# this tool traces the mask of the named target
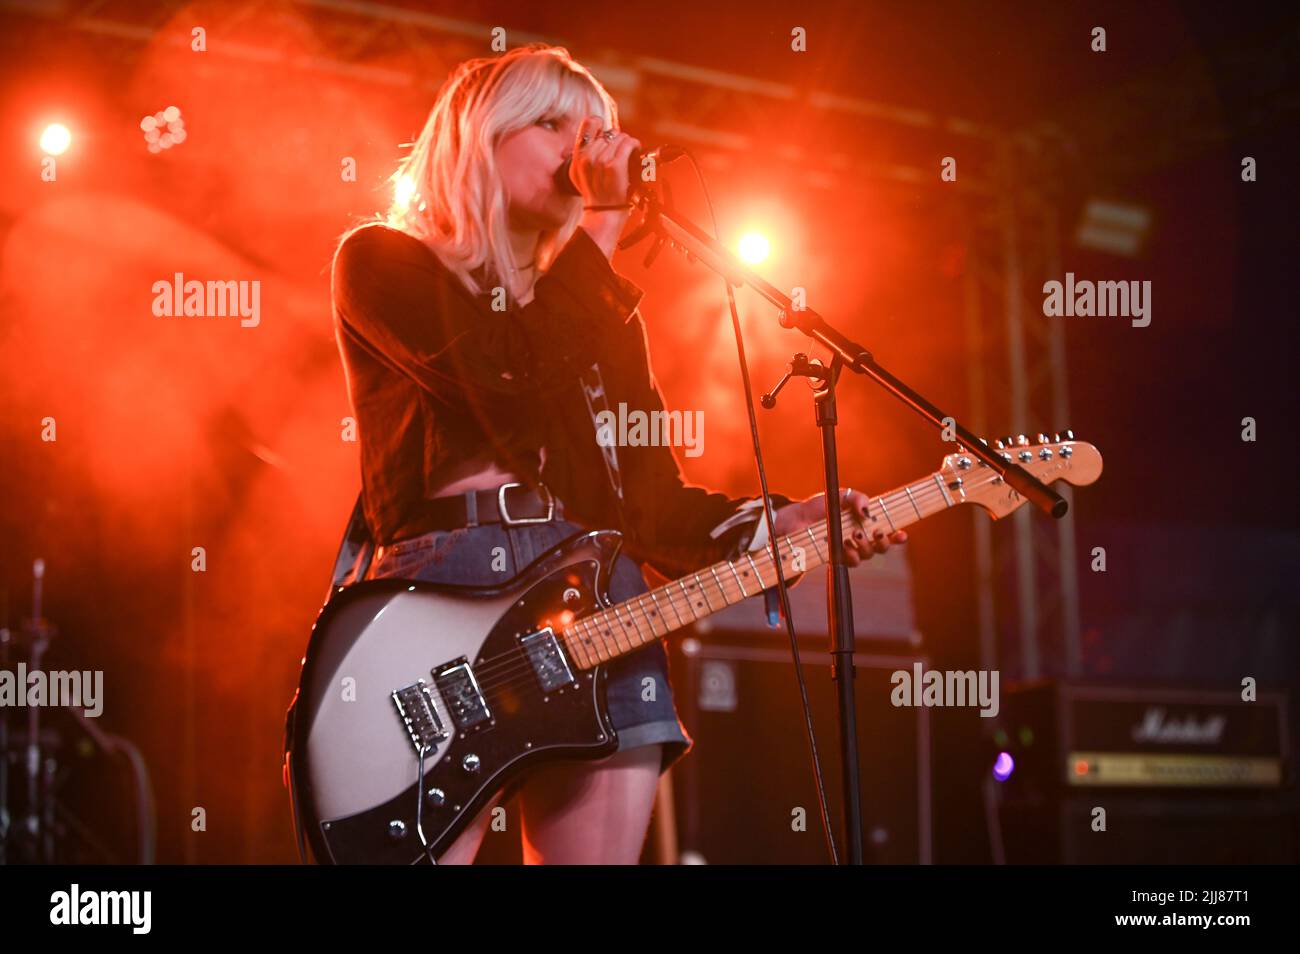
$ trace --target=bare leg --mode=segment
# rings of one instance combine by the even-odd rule
[[[502,792],[498,791],[467,827],[438,859],[438,865],[452,864],[459,865],[472,864],[491,819],[493,809],[499,802]]]
[[[599,762],[556,762],[535,771],[521,787],[520,802],[523,821],[524,864],[638,864],[652,810],[661,766],[662,746],[655,743],[619,752]]]

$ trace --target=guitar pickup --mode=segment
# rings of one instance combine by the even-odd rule
[[[567,661],[559,646],[550,626],[522,637],[519,641],[544,693],[548,694],[562,687],[576,682]]]
[[[391,695],[399,714],[402,719],[417,754],[428,751],[447,738],[447,734],[437,713],[430,690],[422,679],[413,684],[395,691]]]
[[[434,681],[452,719],[461,731],[473,729],[491,721],[492,714],[468,661],[463,659],[433,671]]]

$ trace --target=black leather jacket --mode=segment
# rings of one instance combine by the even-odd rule
[[[737,512],[746,501],[685,484],[671,448],[660,445],[614,447],[622,500],[615,491],[579,377],[598,367],[608,407],[663,412],[663,400],[649,365],[644,328],[636,309],[643,292],[616,273],[595,241],[580,227],[534,285],[534,299],[524,306],[494,312],[491,293],[475,297],[421,240],[376,223],[349,233],[336,252],[332,275],[334,325],[358,429],[365,518],[375,542],[382,544],[423,533],[421,503],[470,456],[485,453],[525,480],[542,480],[564,504],[566,517],[586,527],[622,529],[627,555],[673,577],[738,553],[752,538],[758,513],[713,537],[710,532]],[[790,499],[773,494],[775,507]]]

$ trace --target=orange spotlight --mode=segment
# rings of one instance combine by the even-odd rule
[[[761,233],[751,232],[743,236],[738,245],[737,251],[742,260],[751,265],[760,263],[768,257],[770,250],[769,242]]]
[[[55,123],[47,126],[41,135],[39,140],[42,151],[48,155],[61,155],[70,147],[71,135],[67,127],[59,123]]]

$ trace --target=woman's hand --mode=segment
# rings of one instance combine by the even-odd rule
[[[607,258],[611,258],[630,211],[628,206],[629,181],[628,160],[633,150],[641,147],[640,141],[620,131],[611,130],[602,132],[603,122],[599,116],[589,116],[579,126],[572,156],[571,178],[581,194],[583,206],[602,205],[620,206],[620,208],[598,211],[585,211],[580,224],[604,251]]]
[[[856,566],[876,553],[884,553],[892,543],[905,543],[907,539],[906,531],[899,530],[887,535],[881,530],[876,531],[874,538],[869,539],[863,526],[855,526],[852,532],[844,535],[845,562],[851,567]],[[825,494],[818,494],[803,501],[795,502],[775,510],[776,534],[781,536],[804,528],[825,519]],[[868,495],[858,491],[848,491],[841,510],[851,507],[859,524],[865,523],[867,516]]]

